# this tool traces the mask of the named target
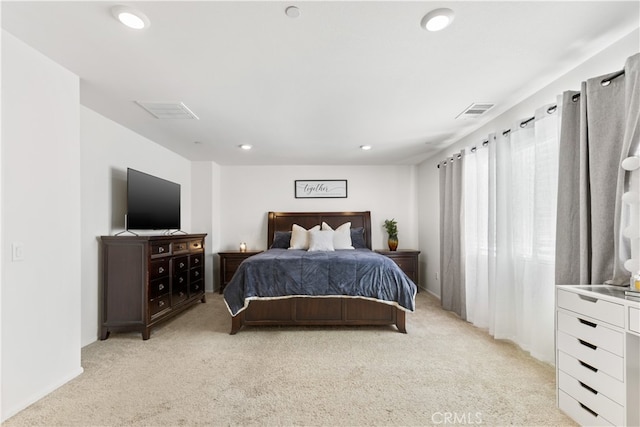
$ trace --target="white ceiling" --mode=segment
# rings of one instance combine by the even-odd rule
[[[288,2],[162,1],[126,2],[146,14],[152,25],[141,31],[128,29],[114,19],[109,9],[119,1],[2,2],[2,27],[81,77],[82,104],[191,160],[211,160],[222,165],[314,165],[416,164],[446,147],[640,26],[639,1],[534,2],[440,1],[330,1],[314,2],[297,0]],[[157,120],[134,102],[184,102],[200,120]],[[441,33],[430,33],[420,28],[420,20],[429,10],[445,6],[456,11],[454,23]],[[474,102],[494,102],[497,106],[478,120],[456,120],[456,116]],[[297,5],[303,13],[293,20],[283,13],[288,5]],[[247,153],[237,146],[246,142],[255,148]],[[370,143],[373,149],[364,153],[359,146]]]

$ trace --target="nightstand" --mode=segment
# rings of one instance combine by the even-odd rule
[[[240,264],[246,259],[263,251],[247,251],[243,252],[237,251],[226,251],[224,252],[219,252],[218,254],[220,258],[220,286],[219,293],[222,294],[225,286],[232,278]]]
[[[392,259],[414,283],[419,287],[419,271],[418,256],[421,251],[405,249],[407,250],[388,251],[390,250],[376,250],[374,251]]]

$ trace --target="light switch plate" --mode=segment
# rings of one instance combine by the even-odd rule
[[[15,242],[13,243],[12,244],[12,261],[23,261],[24,259],[24,244],[20,242]]]

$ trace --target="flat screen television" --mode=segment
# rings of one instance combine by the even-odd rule
[[[179,230],[181,225],[180,210],[180,185],[176,183],[129,168],[127,168],[127,209],[126,226],[127,230],[157,230],[164,229],[169,230],[174,229]]]

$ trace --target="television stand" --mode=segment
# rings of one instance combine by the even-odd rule
[[[111,332],[120,331],[140,331],[144,340],[149,339],[152,328],[178,314],[199,301],[205,304],[206,300],[204,290],[205,258],[204,241],[206,234],[186,234],[175,236],[101,236],[102,250],[102,317],[100,329],[100,340],[107,339]]]

